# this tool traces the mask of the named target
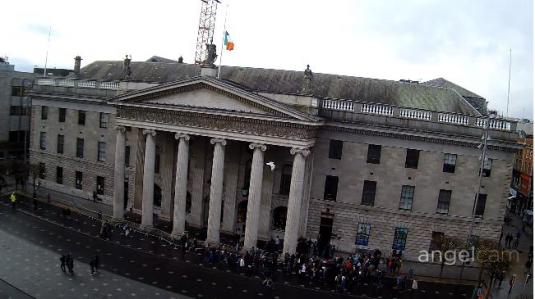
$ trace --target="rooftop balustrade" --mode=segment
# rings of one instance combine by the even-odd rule
[[[326,116],[334,114],[328,112],[341,112],[357,114],[373,115],[401,119],[417,120],[461,126],[480,128],[485,128],[488,120],[488,128],[492,130],[506,131],[513,132],[516,128],[516,122],[504,119],[488,117],[477,117],[468,115],[453,113],[431,111],[411,108],[407,108],[375,103],[363,103],[354,101],[342,100],[324,99],[320,101],[320,115]],[[347,117],[339,120],[346,120],[351,117]]]
[[[103,89],[114,90],[119,90],[119,82],[109,82],[91,81],[71,79],[65,79],[43,78],[38,78],[37,81],[37,85],[46,86],[70,87],[83,88]]]

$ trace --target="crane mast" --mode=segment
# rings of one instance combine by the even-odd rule
[[[199,21],[199,25],[197,39],[195,57],[195,64],[202,64],[206,60],[207,56],[207,51],[206,44],[210,44],[213,42],[213,38],[215,26],[217,9],[217,4],[221,2],[218,0],[201,0],[201,9]]]

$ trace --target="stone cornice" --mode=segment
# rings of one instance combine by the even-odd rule
[[[471,141],[467,140],[465,136],[439,136],[439,134],[435,134],[434,136],[423,136],[422,133],[395,131],[387,131],[381,128],[369,127],[371,128],[346,127],[331,125],[324,125],[321,130],[351,133],[352,134],[371,136],[376,136],[400,139],[414,141],[419,141],[440,144],[460,146],[472,148],[477,148],[479,144],[479,140],[475,138]],[[493,151],[501,151],[505,152],[516,153],[517,149],[514,143],[509,144],[511,145],[488,145],[487,148]],[[426,132],[425,135],[432,135],[432,132]],[[460,140],[462,138],[465,140]]]
[[[176,110],[167,110],[145,107],[117,106],[117,118],[120,119],[141,121],[155,123],[161,123],[180,126],[211,129],[222,131],[234,132],[250,134],[260,136],[282,137],[291,139],[306,140],[315,138],[317,134],[317,126],[313,126],[279,121],[238,117],[239,116],[210,114],[204,113],[188,112]]]

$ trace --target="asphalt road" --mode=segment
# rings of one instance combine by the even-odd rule
[[[0,232],[9,234],[14,238],[23,240],[30,243],[32,248],[49,250],[57,255],[58,261],[60,255],[69,252],[75,257],[75,272],[85,272],[89,270],[88,262],[90,257],[96,254],[100,256],[103,272],[111,274],[92,278],[112,288],[117,289],[116,285],[125,281],[115,281],[109,277],[120,277],[154,288],[162,289],[158,296],[174,297],[172,294],[201,298],[355,298],[362,294],[371,295],[376,298],[410,298],[409,294],[394,294],[388,288],[372,293],[371,287],[359,288],[359,294],[345,295],[328,290],[324,290],[301,286],[291,279],[287,283],[278,278],[272,289],[266,289],[262,287],[260,278],[248,277],[226,270],[200,264],[200,257],[193,255],[186,255],[183,259],[179,249],[162,241],[137,234],[126,237],[115,234],[110,242],[97,237],[99,226],[98,221],[76,213],[66,217],[62,216],[58,208],[41,203],[38,211],[33,211],[28,201],[19,203],[19,210],[13,212],[7,205],[5,197],[0,208]],[[420,282],[420,289],[412,298],[469,298],[471,293],[467,287],[441,284],[433,284]],[[11,285],[23,289],[24,281],[16,281]],[[12,255],[14,251],[5,251],[0,248],[3,257]],[[110,294],[103,289],[103,298]],[[0,290],[8,289],[0,283]],[[21,210],[28,211],[36,216],[29,215]],[[57,292],[65,291],[55,286]],[[9,276],[0,278],[10,281]],[[44,283],[42,288],[51,288]],[[121,298],[132,294],[122,294]],[[133,297],[141,295],[135,292]]]

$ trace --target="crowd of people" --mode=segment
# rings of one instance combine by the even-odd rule
[[[384,257],[381,251],[364,252],[345,257],[335,256],[333,248],[320,250],[317,242],[303,239],[299,240],[296,253],[280,255],[282,247],[280,242],[275,239],[266,243],[263,249],[253,248],[247,251],[241,250],[239,240],[234,246],[222,245],[217,248],[211,247],[206,247],[194,237],[184,236],[177,241],[184,254],[188,252],[200,255],[202,264],[226,269],[249,276],[257,276],[262,278],[264,287],[271,287],[272,281],[277,279],[294,280],[301,285],[334,289],[342,293],[350,292],[352,293],[365,286],[375,292],[386,287],[390,288],[397,292],[410,291],[418,288],[412,269],[405,273],[401,273],[402,261],[402,253],[394,250],[390,257]],[[387,282],[385,276],[390,276],[395,278]]]

